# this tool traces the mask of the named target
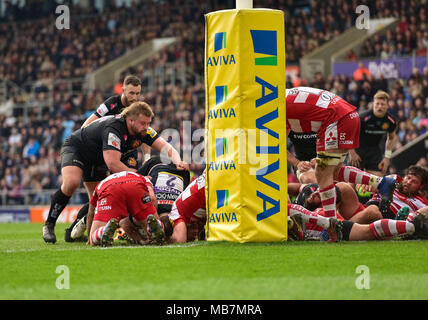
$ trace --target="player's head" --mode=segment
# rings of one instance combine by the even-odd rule
[[[373,103],[373,112],[376,117],[380,118],[384,117],[387,111],[388,107],[389,98],[389,94],[384,91],[379,90],[374,96]]]
[[[138,101],[125,108],[121,113],[122,117],[126,119],[128,130],[131,135],[145,135],[153,118],[154,114],[151,108],[148,104],[144,102]]]
[[[125,106],[126,107],[139,100],[139,97],[141,93],[141,80],[137,77],[133,75],[129,75],[127,76],[126,76],[123,82],[123,92],[122,96],[123,98],[123,102]]]
[[[407,173],[398,187],[399,191],[408,197],[416,196],[419,192],[424,191],[428,189],[428,170],[424,167],[416,165],[412,165],[407,169]]]
[[[318,208],[322,207],[321,199],[320,194],[318,188],[318,184],[312,183],[305,186],[296,198],[295,203],[304,207],[309,211],[313,211]],[[340,203],[341,199],[341,192],[339,188],[335,185],[336,195],[336,203]]]
[[[321,206],[321,201],[318,190],[318,186],[316,183],[312,183],[305,186],[296,198],[295,203],[304,207],[310,211],[314,211],[316,209]]]

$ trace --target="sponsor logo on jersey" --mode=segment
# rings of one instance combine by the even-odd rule
[[[104,103],[102,104],[98,107],[97,112],[100,116],[105,116],[103,115],[107,114],[108,110],[107,106]]]
[[[137,139],[133,141],[131,145],[132,148],[134,149],[139,147],[142,143],[142,141],[138,139]]]
[[[110,132],[108,136],[108,139],[107,144],[114,147],[115,148],[119,150],[121,149],[121,142],[120,138],[116,135],[114,133]]]
[[[152,138],[154,138],[157,134],[157,133],[153,128],[149,127],[147,130],[147,134]]]
[[[128,165],[132,167],[136,166],[137,164],[137,162],[135,158],[131,157],[128,159]]]
[[[151,199],[149,195],[144,195],[146,196],[142,197],[142,202],[143,204],[147,204],[147,203],[151,202]]]
[[[325,139],[324,137],[325,144],[325,148],[327,149],[331,149],[338,148],[338,137],[337,126],[337,122],[334,122],[327,127],[325,134]]]
[[[107,198],[102,198],[104,199],[100,199],[97,204],[97,210],[100,211],[111,210],[112,208],[107,202]]]

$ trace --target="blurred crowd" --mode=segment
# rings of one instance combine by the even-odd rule
[[[85,119],[109,96],[120,93],[123,76],[131,72],[143,79],[142,98],[152,106],[156,116],[151,126],[160,133],[171,127],[180,131],[179,142],[190,138],[185,128],[185,120],[191,127],[190,136],[205,126],[205,96],[203,79],[204,63],[204,13],[227,8],[231,1],[145,1],[126,7],[107,6],[101,14],[92,4],[86,9],[70,5],[71,18],[69,30],[58,30],[47,14],[56,6],[55,1],[34,1],[21,9],[12,5],[8,6],[0,24],[0,79],[10,80],[25,90],[32,90],[33,95],[15,94],[13,103],[25,105],[29,108],[15,108],[12,114],[0,114],[0,202],[11,204],[22,204],[27,191],[55,189],[60,185],[60,149],[63,141],[71,132],[79,128]],[[333,0],[334,4],[327,6],[318,1],[254,0],[254,6],[278,8],[286,11],[286,37],[287,63],[296,62],[304,55],[353,26],[356,17],[355,6],[362,4],[369,4],[372,16],[383,17],[405,13],[402,23],[388,36],[399,45],[398,32],[416,37],[411,46],[425,42],[427,27],[424,0],[418,1],[362,1]],[[287,87],[306,85],[326,89],[337,94],[356,106],[360,112],[369,108],[374,94],[379,88],[391,94],[390,110],[399,118],[397,149],[427,131],[428,125],[428,68],[422,74],[415,70],[409,79],[398,79],[392,82],[366,73],[360,78],[341,76],[324,78],[321,74],[315,74],[312,79],[287,80]],[[136,67],[128,70],[105,90],[87,90],[85,78],[92,71],[151,38],[177,36],[178,41]],[[194,75],[200,75],[199,80],[156,83],[153,90],[148,91],[143,81],[150,68],[172,64],[178,69],[186,67]],[[34,192],[31,197],[31,203],[42,204],[50,201],[45,193]],[[195,165],[191,167],[197,175],[203,167]],[[195,147],[203,141],[197,137],[191,144]],[[65,79],[81,79],[72,83],[58,81]],[[422,23],[414,33],[414,23]],[[183,152],[181,145],[175,147]],[[382,43],[383,39],[372,39]],[[367,44],[370,48],[379,46]]]

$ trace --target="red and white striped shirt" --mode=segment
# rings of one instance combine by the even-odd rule
[[[392,212],[396,215],[399,210],[404,207],[409,206],[410,212],[414,212],[424,207],[428,206],[428,201],[421,193],[415,196],[410,198],[401,193],[398,189],[394,189],[392,202],[390,208]],[[375,194],[372,199],[380,202],[380,194]],[[395,174],[395,179],[399,184],[403,179],[403,178]]]
[[[173,221],[175,227],[181,220],[187,224],[191,224],[202,219],[205,215],[206,211],[206,207],[205,186],[205,172],[194,180],[180,195],[175,201],[169,214],[169,218]]]
[[[346,115],[356,110],[356,108],[335,94],[328,91],[309,87],[297,87],[292,89],[286,90],[286,107],[287,129],[291,129],[295,132],[318,132],[323,124],[329,124],[334,122]]]

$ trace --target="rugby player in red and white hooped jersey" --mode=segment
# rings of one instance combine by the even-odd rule
[[[361,224],[344,219],[338,215],[339,219],[330,218],[326,218],[323,209],[319,208],[314,211],[310,211],[302,206],[295,204],[288,204],[288,214],[298,225],[305,225],[305,233],[297,232],[302,228],[297,228],[289,229],[289,236],[297,240],[303,240],[308,239],[335,242],[343,240],[348,241],[377,240],[389,239],[399,236],[415,235],[420,239],[428,239],[428,224],[425,220],[424,216],[420,214],[416,214],[412,220],[405,220],[407,221],[388,219],[381,219],[368,224]]]
[[[188,227],[192,225],[202,228],[205,223],[206,219],[205,175],[205,174],[205,170],[199,177],[192,181],[176,200],[173,205],[171,212],[166,216],[161,216],[161,220],[165,226],[167,237],[170,232],[168,229],[173,228],[169,241],[172,243],[183,243],[189,241],[194,240],[195,234],[189,234]]]
[[[395,180],[391,178],[375,176],[350,166],[343,166],[343,162],[348,151],[359,146],[360,120],[356,108],[335,94],[325,90],[307,87],[298,87],[286,90],[286,115],[287,135],[292,130],[296,132],[317,132],[316,149],[317,153],[315,174],[319,187],[322,204],[326,217],[336,217],[336,192],[333,180],[370,185],[379,191],[383,197],[389,199],[395,187]]]

